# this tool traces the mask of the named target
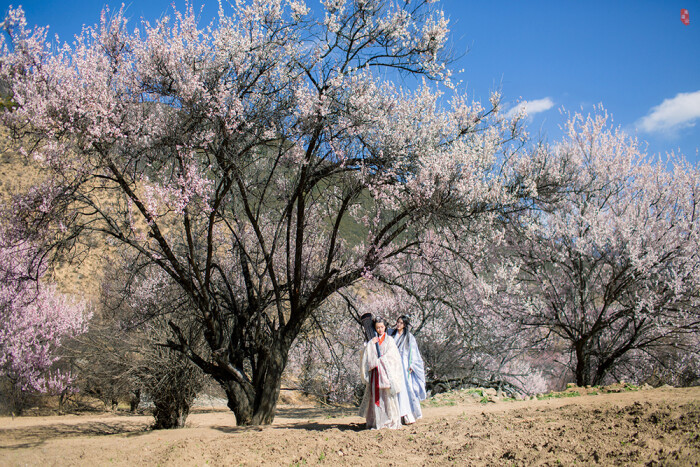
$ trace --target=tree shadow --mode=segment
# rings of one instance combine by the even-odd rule
[[[0,428],[0,451],[5,450],[37,447],[50,440],[60,438],[69,438],[87,436],[127,435],[127,437],[136,436],[152,431],[150,424],[136,423],[131,421],[119,422],[112,421],[108,422],[99,422],[94,421],[78,424],[65,424],[61,423],[29,427],[7,428]]]
[[[348,431],[352,431],[356,432],[365,430],[366,426],[364,422],[319,422],[311,420],[307,421],[302,421],[275,423],[274,425],[266,426],[241,427],[233,426],[213,426],[210,428],[229,434],[244,433],[248,432],[263,431],[274,429],[295,429],[309,431],[317,431],[322,432],[324,431],[335,430],[343,432]]]
[[[229,434],[256,431],[279,428],[286,429],[295,429],[311,431],[326,431],[330,430],[347,431],[361,431],[365,429],[365,422],[349,422],[345,420],[333,420],[341,418],[345,419],[356,415],[358,408],[350,407],[279,407],[276,412],[274,424],[269,426],[252,426],[248,427],[228,426],[213,426],[212,428]]]
[[[344,417],[356,415],[358,409],[354,407],[278,407],[276,411],[276,419],[303,419],[326,418]]]
[[[190,415],[197,414],[203,414],[224,413],[232,413],[231,409],[219,407],[197,407],[190,410]]]
[[[310,421],[306,422],[300,422],[276,425],[281,428],[305,430],[310,431],[324,431],[335,430],[343,432],[348,431],[352,431],[357,432],[366,430],[366,426],[365,422],[333,422],[329,423],[323,422]]]
[[[0,451],[39,447],[52,439],[92,436],[122,435],[128,437],[138,436],[152,432],[152,420],[147,421],[135,419],[139,414],[120,414],[123,420],[91,421],[79,423],[56,423],[44,425],[16,427],[0,427]],[[365,429],[364,422],[348,422],[347,417],[356,415],[357,408],[347,407],[280,407],[277,411],[275,424],[270,426],[213,426],[209,428],[230,434],[247,432],[262,431],[275,428],[320,431],[336,430],[341,431],[361,431]],[[199,413],[219,413],[228,411],[214,408],[210,409],[198,410]]]

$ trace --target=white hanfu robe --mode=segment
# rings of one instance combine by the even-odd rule
[[[366,417],[366,426],[370,429],[379,429],[384,428],[397,429],[401,427],[401,416],[399,409],[398,394],[406,390],[403,375],[403,371],[400,354],[393,338],[385,333],[383,341],[379,346],[380,356],[377,356],[377,346],[370,341],[366,343],[362,354],[361,371],[363,380],[366,384],[365,394],[358,415]]]
[[[393,331],[393,336],[402,359],[406,392],[400,395],[399,402],[401,415],[407,423],[413,423],[418,419],[422,418],[422,411],[420,401],[426,399],[424,364],[415,339],[413,335],[405,332],[400,334],[396,331]]]

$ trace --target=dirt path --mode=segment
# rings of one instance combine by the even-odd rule
[[[424,418],[414,425],[395,431],[369,431],[364,429],[364,420],[347,411],[305,407],[281,406],[273,426],[259,428],[237,428],[232,413],[222,410],[191,414],[186,429],[153,432],[147,428],[153,419],[147,416],[101,415],[11,418],[0,418],[0,465],[171,465],[175,466],[214,465],[377,465],[380,461],[385,465],[570,465],[577,463],[611,465],[700,465],[700,388],[661,389],[545,400],[480,404],[462,396],[444,400],[449,406],[424,408]]]

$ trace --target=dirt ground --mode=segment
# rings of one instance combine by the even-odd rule
[[[365,431],[363,419],[353,414],[354,410],[280,405],[274,425],[263,427],[236,427],[233,414],[221,407],[190,414],[186,429],[155,431],[149,429],[153,417],[143,415],[103,414],[0,418],[0,465],[62,465],[170,465],[174,466],[235,465],[447,465],[565,465],[581,464],[622,465],[700,465],[700,387],[675,389],[671,388],[526,401],[479,402],[464,391],[441,396],[425,404],[423,420],[399,430]]]

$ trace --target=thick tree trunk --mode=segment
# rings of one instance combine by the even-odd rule
[[[275,348],[275,350],[270,352],[265,367],[264,376],[259,380],[256,386],[256,391],[255,412],[253,418],[253,424],[270,424],[273,422],[280,390],[282,374],[286,363],[287,354],[282,352],[279,348]]]
[[[263,360],[259,362],[260,366],[257,373],[254,377],[254,382],[242,384],[232,378],[228,379],[216,378],[226,393],[228,400],[227,406],[235,413],[237,426],[260,425],[267,425],[273,422],[280,390],[282,375],[287,361],[287,352],[278,346],[264,350]]]
[[[246,387],[232,379],[217,379],[227,395],[228,400],[227,405],[234,414],[236,418],[236,422],[238,426],[252,425],[253,415],[252,395],[250,393],[252,388]]]
[[[574,346],[576,362],[575,373],[577,387],[583,387],[589,384],[590,374],[588,360],[588,356],[585,351],[586,343],[585,341],[575,342]]]

